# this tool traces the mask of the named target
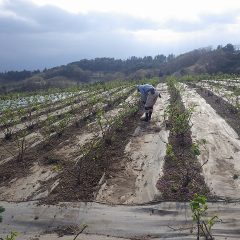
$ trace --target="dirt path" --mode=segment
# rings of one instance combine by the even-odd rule
[[[16,231],[20,233],[18,240],[42,239],[56,239],[56,236],[42,234],[45,232],[51,232],[58,229],[58,232],[68,233],[64,230],[68,226],[81,228],[84,224],[88,226],[83,232],[89,236],[81,236],[77,239],[94,239],[101,240],[116,239],[111,237],[145,240],[150,239],[162,239],[177,240],[196,239],[196,236],[190,231],[192,222],[192,215],[189,207],[189,203],[168,202],[150,205],[128,206],[120,206],[122,205],[111,206],[95,203],[63,203],[52,206],[47,205],[43,206],[39,206],[33,202],[28,202],[15,204],[13,203],[0,202],[0,205],[5,207],[6,211],[3,215],[3,221],[0,225],[0,236],[5,236],[11,231]],[[218,240],[229,239],[239,239],[240,235],[240,203],[234,203],[229,204],[221,203],[208,203],[209,208],[208,211],[209,217],[217,214],[222,221],[213,226],[213,235]],[[64,240],[73,239],[74,235],[70,236],[59,238]],[[30,238],[26,236],[37,236],[34,238]]]
[[[196,105],[195,111],[193,112],[192,119],[193,126],[192,127],[192,137],[194,141],[205,139],[207,143],[204,147],[201,147],[201,154],[199,158],[200,163],[202,164],[208,160],[208,161],[203,167],[203,172],[206,183],[213,194],[223,198],[238,199],[240,198],[240,178],[237,177],[240,176],[240,140],[237,134],[227,123],[223,118],[218,115],[215,111],[200,95],[196,93],[196,91],[185,86],[188,94],[183,94],[182,98],[185,104],[185,106]]]
[[[118,203],[126,204],[135,203],[142,203],[154,201],[155,197],[160,194],[156,187],[157,181],[161,175],[161,169],[163,165],[166,148],[166,143],[168,140],[169,131],[165,129],[163,122],[163,115],[168,103],[169,97],[166,85],[159,84],[157,89],[161,92],[162,98],[157,100],[154,110],[152,119],[150,123],[140,122],[133,135],[126,147],[125,150],[119,171],[115,174],[103,184],[96,198],[97,201],[117,204]]]

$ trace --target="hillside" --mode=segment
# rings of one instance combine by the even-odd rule
[[[64,88],[69,86],[102,81],[121,80],[139,80],[149,78],[174,74],[175,75],[181,75],[192,74],[190,75],[209,73],[207,74],[228,73],[238,74],[240,71],[240,51],[231,44],[227,44],[225,47],[219,46],[215,49],[207,48],[198,49],[176,56],[172,54],[165,56],[162,54],[154,57],[148,56],[142,58],[134,57],[134,56],[126,60],[110,58],[97,58],[89,60],[85,59],[49,69],[45,69],[42,71],[26,71],[26,70],[19,72],[13,71],[2,73],[0,73],[0,93],[6,93],[12,91],[30,91],[38,89],[44,89],[54,87]]]
[[[191,74],[195,75],[196,74],[201,74],[206,73],[210,74],[225,73],[234,73],[236,74],[240,72],[240,51],[230,44],[228,44],[224,47],[218,46],[218,48],[213,50],[210,48],[205,48],[196,50],[180,55],[168,62],[162,65],[160,68],[163,74],[167,74],[179,73],[180,75]]]

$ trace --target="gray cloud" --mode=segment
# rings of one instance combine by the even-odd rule
[[[51,6],[47,6],[39,7],[33,4],[19,0],[12,2],[9,1],[5,3],[3,11],[5,10],[13,12],[17,17],[5,16],[0,14],[0,26],[1,32],[45,32],[73,32],[80,33],[88,31],[110,31],[116,29],[140,30],[150,28],[156,28],[157,24],[153,21],[141,19],[119,14],[101,13],[96,13],[92,12],[87,14],[72,14],[65,11],[56,7]]]
[[[43,33],[33,34],[11,34],[11,38],[4,36],[4,34],[0,34],[1,43],[0,48],[1,55],[0,62],[0,67],[2,71],[6,69],[16,69],[20,70],[24,68],[29,69],[42,69],[45,67],[52,67],[58,65],[64,64],[84,58],[92,58],[105,56],[126,58],[133,52],[139,55],[140,50],[135,42],[128,37],[124,37],[120,34],[116,32],[105,34],[105,32],[100,32],[96,33],[93,32],[89,33],[78,34],[74,33],[49,33],[41,34]]]
[[[140,19],[125,15],[105,13],[72,14],[56,7],[50,6],[39,7],[23,0],[6,1],[0,9],[0,50],[1,54],[0,63],[0,71],[11,70],[34,69],[42,69],[64,64],[84,58],[106,57],[125,58],[135,55],[138,56],[162,54],[166,55],[170,53],[178,54],[196,48],[212,45],[225,44],[236,38],[236,34],[224,33],[223,25],[235,22],[238,13],[221,15],[200,15],[201,23],[198,25],[187,22],[180,22],[172,19],[164,24],[160,25],[152,21],[144,19]],[[217,25],[221,32],[213,31],[214,36],[204,37],[200,37],[171,44],[154,41],[150,42],[146,41],[139,41],[131,35],[131,31],[146,30],[169,29],[176,31],[187,33],[207,28],[213,25]]]
[[[17,0],[15,1],[6,1],[0,12],[0,50],[1,54],[0,63],[0,71],[8,70],[35,69],[54,66],[63,64],[83,58],[90,58],[106,56],[126,58],[134,53],[139,54],[141,49],[131,36],[123,32],[152,28],[156,28],[156,23],[123,15],[103,14],[99,13],[79,14],[72,14],[53,6],[48,6],[40,7],[25,1]],[[12,14],[4,14],[6,11]],[[122,29],[127,31],[121,31]]]
[[[180,20],[175,19],[171,19],[165,22],[162,26],[163,27],[171,29],[175,31],[182,32],[191,32],[208,29],[208,28],[231,24],[233,24],[237,22],[237,18],[240,17],[240,8],[239,10],[235,10],[230,12],[226,12],[221,14],[203,14],[198,16],[200,20],[199,22],[182,21]]]

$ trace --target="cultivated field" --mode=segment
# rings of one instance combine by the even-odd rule
[[[239,206],[240,192],[240,79],[206,79],[200,80],[185,78],[178,82],[175,78],[169,77],[163,82],[154,79],[147,81],[154,85],[161,95],[156,102],[151,122],[143,122],[139,120],[143,112],[136,89],[138,83],[134,82],[119,81],[83,86],[76,88],[61,90],[55,89],[50,91],[27,94],[22,93],[2,96],[0,102],[0,205],[5,207],[0,236],[4,237],[12,231],[20,232],[18,239],[56,239],[57,235],[68,235],[61,239],[73,239],[84,227],[84,232],[76,239],[195,239],[201,235],[200,239],[240,239],[240,210]],[[208,198],[208,211],[209,218],[216,216],[210,223],[204,220],[207,226],[195,225],[189,202],[196,198],[196,194]]]

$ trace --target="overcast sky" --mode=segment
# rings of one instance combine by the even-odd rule
[[[184,52],[203,47],[231,44],[240,44],[240,0],[234,0],[0,0],[0,71],[11,70],[30,70],[47,68],[64,64],[85,58],[106,57],[112,57],[125,59],[131,56],[139,56],[163,54],[167,55],[171,53],[177,55]]]

